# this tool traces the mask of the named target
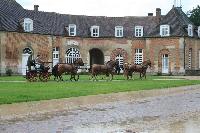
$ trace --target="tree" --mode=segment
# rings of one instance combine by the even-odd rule
[[[200,6],[198,5],[197,7],[193,9],[190,13],[190,17],[189,18],[196,26],[200,26]]]

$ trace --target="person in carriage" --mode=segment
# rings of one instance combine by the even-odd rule
[[[40,54],[39,56],[39,53],[35,59],[36,69],[39,69],[43,71],[44,69],[45,71],[44,61],[42,60]]]

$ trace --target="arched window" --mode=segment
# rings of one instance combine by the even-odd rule
[[[118,61],[120,68],[123,68],[123,56],[120,54],[118,54],[115,59],[116,60]]]
[[[66,52],[66,63],[72,63],[77,59],[81,58],[79,50],[75,48],[69,48]]]
[[[23,50],[23,54],[32,54],[32,50],[29,48],[24,48]]]

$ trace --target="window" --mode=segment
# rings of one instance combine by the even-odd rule
[[[23,23],[24,30],[25,32],[29,32],[33,31],[33,20],[32,20],[29,18],[25,18],[24,21],[24,25]]]
[[[32,54],[32,50],[30,48],[27,48],[23,49],[23,54]]]
[[[188,55],[188,68],[191,69],[192,63],[192,49],[190,47]]]
[[[73,62],[79,58],[81,58],[80,55],[80,53],[78,49],[74,48],[69,48],[66,52],[66,63],[75,63]]]
[[[59,59],[59,47],[54,47],[53,50],[53,59]]]
[[[190,23],[188,26],[188,36],[192,37],[193,35],[193,27]]]
[[[76,36],[76,25],[74,24],[69,24],[69,36]]]
[[[135,29],[135,36],[138,37],[142,37],[143,35],[143,26],[136,26]]]
[[[198,26],[198,36],[200,39],[200,26]]]
[[[99,37],[99,26],[92,26],[91,29],[91,36],[94,37]]]
[[[161,25],[160,28],[160,35],[163,36],[169,36],[170,34],[170,26],[168,25]]]
[[[115,29],[115,37],[123,37],[123,27],[121,26],[116,26]]]
[[[119,64],[117,64],[121,67],[119,68],[123,68],[123,56],[120,54],[116,56],[115,60],[117,60]]]
[[[135,64],[141,64],[143,61],[143,49],[135,49]]]

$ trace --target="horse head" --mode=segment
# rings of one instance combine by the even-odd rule
[[[78,59],[74,61],[74,63],[75,65],[84,66],[84,64],[82,58],[78,58]]]
[[[147,66],[151,67],[151,63],[150,59],[147,60],[142,63],[142,66],[147,67],[149,67]]]
[[[117,60],[111,60],[106,63],[107,66],[112,68],[120,64],[118,62]]]

